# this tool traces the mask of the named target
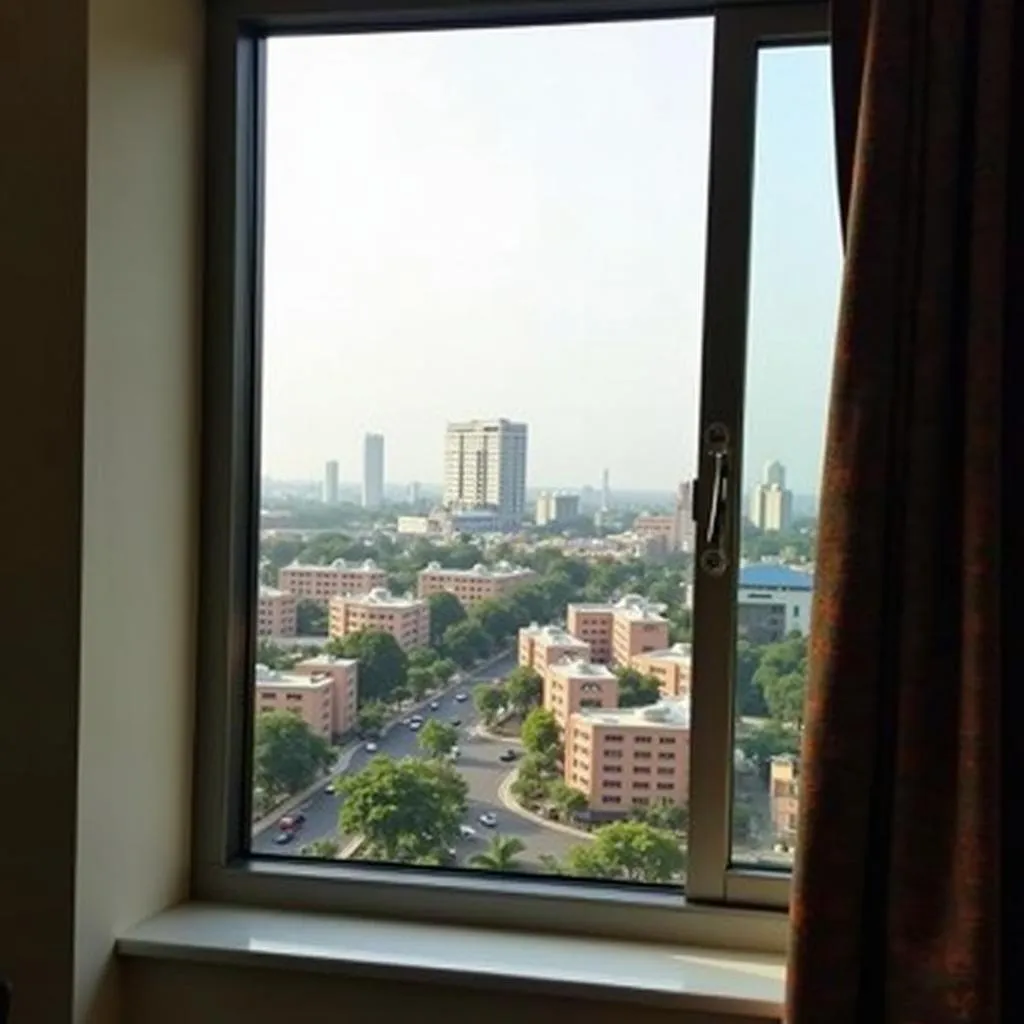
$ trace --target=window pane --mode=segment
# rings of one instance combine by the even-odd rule
[[[710,18],[647,23],[277,39],[268,42],[263,336],[261,589],[259,593],[254,852],[664,882],[684,880],[689,758],[689,616],[683,600],[693,546],[688,485],[696,464],[712,55]]]
[[[736,763],[733,826],[733,859],[791,866],[799,788],[798,750],[806,672],[818,500],[833,349],[841,256],[831,115],[828,48],[806,46],[762,50],[759,60],[757,121],[744,440],[744,525],[738,587]]]

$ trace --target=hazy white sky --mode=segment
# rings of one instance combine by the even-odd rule
[[[615,488],[668,490],[695,468],[710,106],[712,28],[709,20],[637,24],[273,40],[269,45],[264,367],[263,472],[281,478],[320,477],[326,459],[339,459],[342,479],[358,480],[364,431],[384,433],[388,480],[440,482],[445,421],[506,415],[530,426],[528,486],[598,484],[606,466]],[[769,458],[782,459],[797,490],[816,490],[831,349],[838,254],[826,59],[822,53],[786,51],[763,61],[752,294],[747,479]]]

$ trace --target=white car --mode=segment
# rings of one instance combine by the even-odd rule
[[[371,741],[365,744],[365,748],[366,752],[370,753],[374,753],[378,751],[378,743]]]
[[[413,721],[409,727],[412,731],[416,732],[421,728],[423,723],[419,721]]]
[[[454,697],[455,701],[460,702],[464,702],[468,699],[468,695],[464,692],[460,692],[456,693]]]
[[[476,837],[477,833],[475,829],[472,826],[463,824],[459,826],[459,830],[460,836],[464,839],[471,839]]]
[[[491,828],[495,828],[498,823],[496,815],[492,813],[488,812],[480,815],[479,819],[480,823],[486,827]]]

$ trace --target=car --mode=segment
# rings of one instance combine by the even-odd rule
[[[278,823],[278,828],[283,832],[293,832],[298,830],[305,823],[305,815],[299,810],[281,818]]]
[[[421,715],[413,715],[409,720],[410,725],[414,725],[418,724],[422,725],[424,720]]]
[[[373,753],[377,752],[378,748],[378,744],[374,741],[370,741],[366,743],[364,748],[366,752]]]
[[[460,727],[462,723],[460,718],[453,718],[450,723],[455,727]]]
[[[482,825],[489,828],[494,828],[497,826],[498,822],[496,815],[490,812],[485,813],[480,815],[479,820]]]
[[[469,825],[464,824],[459,826],[459,832],[461,837],[465,839],[471,839],[477,836],[477,832],[473,827]]]
[[[329,795],[334,795],[336,792],[336,784],[332,781],[327,784],[324,789],[324,792]]]
[[[406,726],[411,726],[413,720],[411,717],[404,720],[403,723]]]
[[[448,755],[451,760],[455,761],[459,759],[461,755],[461,749],[457,746],[453,746],[450,750]]]
[[[510,747],[499,756],[499,761],[507,763],[517,760],[518,756],[518,752]]]
[[[409,728],[415,732],[421,728],[423,723],[418,721],[415,721],[410,724]]]
[[[294,837],[294,831],[284,830],[275,835],[273,842],[278,845],[284,845],[290,843]]]
[[[460,691],[461,692],[456,693],[454,697],[455,701],[460,702],[464,702],[468,699],[468,695],[464,692]]]

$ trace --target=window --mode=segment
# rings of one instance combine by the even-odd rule
[[[579,518],[598,512],[604,465],[616,482],[595,532],[600,543],[633,527],[627,494],[644,492],[672,522],[639,574],[616,576],[618,562],[565,558],[566,572],[539,570],[531,586],[547,597],[533,617],[566,623],[568,600],[610,602],[634,585],[668,595],[664,623],[641,625],[641,634],[693,625],[692,707],[677,739],[689,790],[658,782],[688,809],[686,869],[647,880],[675,888],[613,905],[600,885],[543,870],[566,857],[571,835],[531,824],[521,829],[529,878],[502,877],[502,892],[542,884],[551,901],[503,901],[501,913],[523,925],[567,895],[600,909],[602,931],[676,937],[683,901],[784,907],[787,876],[767,877],[750,837],[725,843],[730,814],[739,837],[745,806],[733,752],[753,714],[730,715],[751,688],[741,644],[783,643],[800,618],[770,580],[751,589],[772,595],[747,621],[738,561],[749,539],[774,566],[799,557],[803,542],[744,529],[738,503],[711,510],[716,468],[744,476],[771,430],[749,432],[772,376],[755,357],[761,344],[787,345],[806,321],[794,314],[784,335],[763,326],[761,270],[788,246],[814,249],[821,237],[794,212],[788,237],[761,241],[760,211],[775,204],[763,146],[776,162],[800,152],[789,132],[811,147],[819,135],[798,104],[772,104],[772,68],[819,55],[825,24],[823,3],[679,3],[678,16],[645,20],[643,6],[620,0],[588,12],[586,0],[559,7],[559,23],[529,24],[533,13],[484,0],[471,9],[432,9],[415,25],[390,2],[303,10],[308,0],[223,0],[210,8],[209,319],[204,360],[204,518],[196,847],[198,894],[259,902],[268,874],[290,905],[363,907],[395,891],[408,914],[457,918],[466,901],[490,899],[457,828],[493,806],[503,835],[519,834],[517,820],[494,796],[511,769],[502,743],[477,734],[474,689],[510,673],[516,658],[488,666],[488,655],[518,640],[499,613],[451,626],[443,650],[461,665],[450,686],[425,671],[444,660],[422,617],[340,603],[322,618],[336,650],[361,659],[354,710],[363,738],[341,737],[340,788],[371,787],[401,771],[430,808],[424,828],[398,836],[328,786],[324,746],[289,723],[286,748],[253,735],[257,580],[278,586],[282,548],[260,525],[262,512],[308,530],[297,559],[320,564],[374,557],[395,594],[418,592],[418,573],[438,555],[463,568],[498,561],[502,543],[483,542],[470,520],[543,549],[557,524],[537,528],[524,497],[539,482],[591,478]],[[412,479],[425,480],[452,538],[387,534]],[[521,757],[514,798],[546,814],[565,779],[558,739],[533,780]],[[290,799],[310,802],[302,845],[281,845],[253,826]],[[408,716],[411,692],[426,687],[423,714],[455,729],[463,757],[450,760]],[[344,496],[326,502],[320,476],[347,451],[360,453]],[[295,867],[301,848],[337,832],[347,859]],[[582,791],[599,829],[626,817],[619,798]],[[622,761],[625,735],[601,731],[601,760]],[[758,520],[796,514],[770,487]],[[412,651],[351,635],[367,627],[391,633]],[[640,638],[615,621],[616,660]],[[606,660],[613,626],[609,613],[584,632],[604,638]],[[567,927],[588,928],[586,910],[563,915]],[[696,521],[689,517],[688,482],[698,479]],[[827,82],[799,83],[827,105]],[[796,470],[806,453],[779,452]],[[776,400],[772,424],[793,412]],[[658,403],[667,385],[682,402]],[[805,444],[802,418],[789,435]],[[521,714],[494,725],[513,731]],[[681,595],[697,592],[691,616]]]

